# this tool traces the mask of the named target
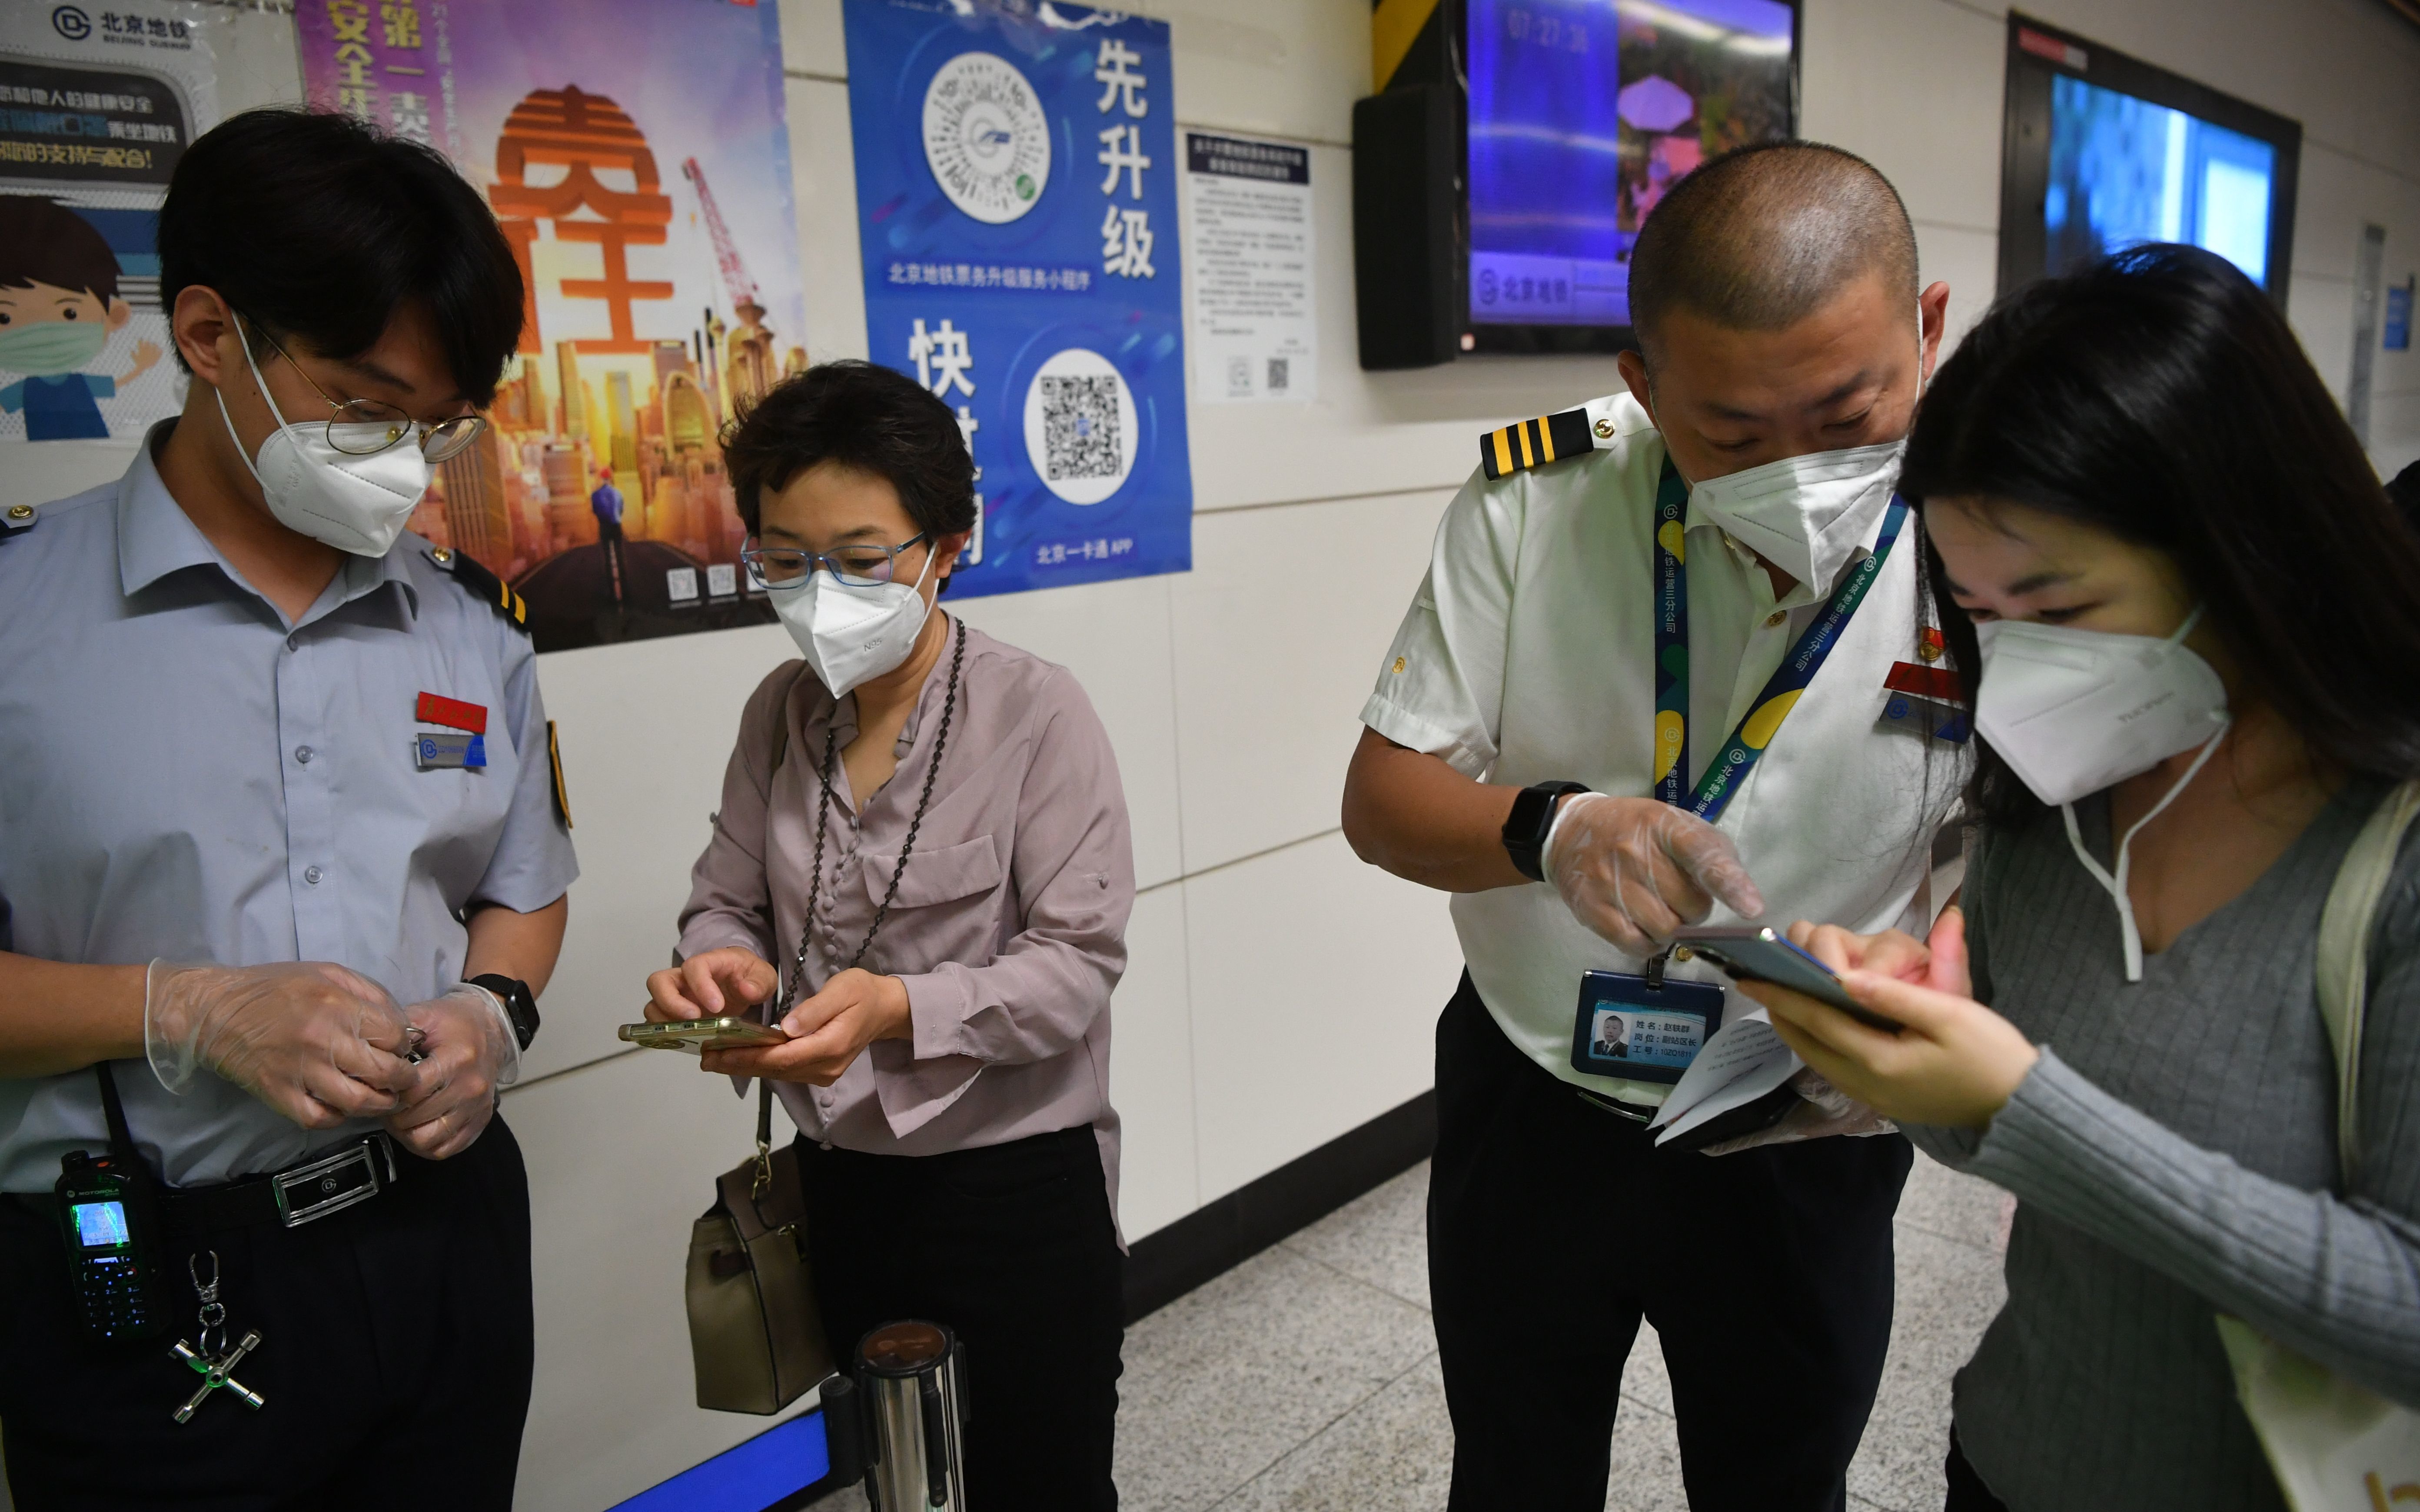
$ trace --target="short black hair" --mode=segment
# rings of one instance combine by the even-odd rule
[[[738,512],[751,536],[759,534],[762,494],[780,491],[800,473],[829,461],[890,482],[919,531],[936,538],[975,528],[974,467],[957,419],[948,406],[917,381],[894,370],[861,361],[843,360],[816,364],[771,388],[725,429],[721,445]]]
[[[0,194],[0,287],[29,287],[37,284],[95,295],[105,306],[116,300],[120,265],[102,235],[89,221],[48,198]]]
[[[170,309],[187,285],[212,288],[273,339],[297,338],[315,353],[341,361],[376,345],[400,312],[416,307],[428,317],[450,371],[464,394],[483,407],[491,401],[505,363],[519,347],[524,317],[524,282],[514,255],[483,198],[442,156],[427,147],[382,133],[349,116],[292,108],[266,108],[239,113],[194,141],[176,167],[159,222],[163,302]]]
[[[2173,557],[2254,698],[2276,711],[2325,764],[2396,781],[2420,773],[2420,619],[2410,612],[2412,584],[2420,581],[2420,538],[2399,516],[2334,398],[2273,300],[2226,259],[2192,246],[2145,244],[2011,294],[1973,329],[1938,372],[1917,414],[1898,483],[1921,510],[1941,498],[2012,503],[2072,518]],[[1969,808],[1990,825],[2022,823],[2042,806],[1981,738]],[[1941,626],[1970,708],[1981,679],[1976,630],[1966,615],[1947,610]],[[1954,590],[1937,552],[1928,548],[1931,593],[1947,606]]]
[[[1877,271],[1895,293],[1903,289],[1912,319],[1917,293],[1917,249],[1911,220],[1896,190],[1871,163],[1843,149],[1812,141],[1787,141],[1749,146],[1717,156],[1684,177],[1658,201],[1642,227],[1631,257],[1629,289],[1632,324],[1643,345],[1651,345],[1666,315],[1682,306],[1728,330],[1778,331],[1812,314],[1861,274]]]

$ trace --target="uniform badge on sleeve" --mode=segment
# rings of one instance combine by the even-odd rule
[[[1480,446],[1482,472],[1491,481],[1547,463],[1590,453],[1597,445],[1587,409],[1578,408],[1490,431],[1481,438]]]
[[[568,807],[567,793],[560,753],[559,742],[555,721],[549,720],[547,726],[548,749],[551,771],[552,788],[556,811],[567,831],[574,826]]]

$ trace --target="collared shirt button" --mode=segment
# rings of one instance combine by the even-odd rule
[[[306,744],[297,747],[294,752],[295,761],[302,764],[309,764],[316,753],[313,748]]]
[[[303,873],[304,881],[311,886],[318,886],[323,878],[323,870],[315,864],[306,868]]]
[[[1783,625],[1788,617],[1786,611],[1777,609],[1765,618],[1764,626],[1770,628],[1777,627]]]

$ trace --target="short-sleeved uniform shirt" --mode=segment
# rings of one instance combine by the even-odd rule
[[[1642,409],[1625,393],[1585,406],[1596,449],[1493,480],[1473,476],[1447,509],[1425,577],[1382,667],[1361,720],[1396,744],[1439,756],[1466,777],[1511,787],[1565,779],[1612,795],[1652,796],[1655,773],[1652,527],[1666,445]],[[1719,817],[1760,888],[1773,924],[1806,918],[1870,932],[1901,924],[1927,870],[1931,841],[1965,775],[1964,750],[1884,722],[1885,680],[1895,663],[1918,659],[1920,550],[1912,520],[1829,657]],[[1688,620],[1690,783],[1699,779],[1840,578],[1876,546],[1888,499],[1877,490],[1817,564],[1817,578],[1778,599],[1757,559],[1691,504],[1683,521]],[[1454,895],[1450,907],[1474,986],[1510,1040],[1560,1079],[1636,1103],[1660,1103],[1669,1088],[1582,1074],[1569,1064],[1582,975],[1589,970],[1637,971],[1642,965],[1579,923],[1549,883]],[[1735,990],[1728,995],[1725,1020],[1763,1011]],[[1704,963],[1683,963],[1672,975],[1721,981]],[[1718,906],[1709,924],[1742,922]]]
[[[427,999],[458,980],[467,943],[464,911],[476,903],[533,912],[562,897],[578,872],[557,796],[532,645],[520,631],[437,564],[428,542],[409,534],[380,559],[349,557],[320,599],[292,626],[222,558],[168,493],[151,461],[160,428],[120,481],[40,508],[35,525],[0,539],[0,949],[76,964],[336,962],[380,980],[403,1005]],[[140,1065],[117,1076],[135,1139],[170,1184],[195,1185],[279,1168],[376,1125],[305,1132],[227,1082],[206,1074],[172,1096]],[[95,1074],[0,1080],[0,1192],[49,1191],[65,1151],[106,1146]],[[415,705],[423,690],[486,708],[486,768],[417,770]]]

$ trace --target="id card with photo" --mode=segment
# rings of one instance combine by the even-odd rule
[[[1677,1082],[1722,1023],[1724,993],[1720,984],[1668,978],[1658,986],[1641,976],[1606,972],[1584,973],[1575,1019],[1571,1065],[1584,1073],[1666,1084]]]

